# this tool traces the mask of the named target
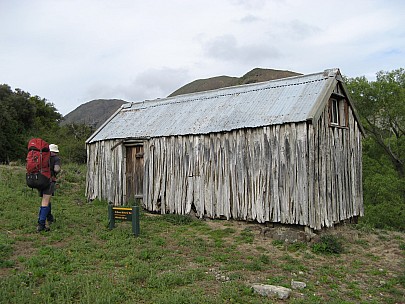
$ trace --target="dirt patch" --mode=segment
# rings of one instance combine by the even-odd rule
[[[22,257],[27,257],[32,255],[32,254],[38,249],[34,247],[34,242],[30,241],[16,241],[14,245],[13,244],[14,250],[13,258]]]
[[[0,268],[0,277],[4,277],[10,275],[11,272],[16,270],[19,271],[23,268],[22,264],[19,260],[23,260],[27,257],[30,257],[37,249],[33,246],[33,242],[29,241],[17,241],[12,245],[13,249],[13,253],[12,256],[8,259],[14,263],[14,266],[11,268]]]

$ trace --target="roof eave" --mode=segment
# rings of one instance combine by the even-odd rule
[[[360,118],[355,107],[351,97],[345,84],[342,80],[341,83],[344,92],[347,99],[347,101],[351,108],[354,116],[356,120],[360,130],[363,136],[365,136],[365,131],[360,120]]]
[[[308,115],[307,120],[311,120],[313,124],[317,123],[324,110],[324,107],[327,100],[328,100],[332,93],[338,81],[335,77],[329,77],[326,81],[326,83],[323,90],[321,94],[319,94],[316,101],[313,106]]]
[[[124,103],[117,111],[99,127],[85,142],[86,144],[90,143],[93,139],[115,116],[124,108],[128,107],[128,103]]]
[[[365,136],[365,131],[362,125],[356,110],[349,94],[346,86],[341,75],[340,71],[338,70],[325,70],[325,76],[329,77],[322,93],[318,96],[317,100],[309,113],[307,120],[313,124],[316,124],[323,112],[329,98],[332,95],[333,91],[337,84],[342,84],[343,91],[348,103],[352,110],[353,115],[356,120],[360,130],[363,136]]]

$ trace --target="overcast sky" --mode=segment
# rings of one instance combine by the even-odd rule
[[[405,0],[340,0],[336,1],[314,0],[105,0],[0,0],[0,84],[8,84],[13,89],[18,88],[52,102],[61,114],[65,115],[89,100],[115,98],[133,101],[165,97],[180,87],[194,80],[223,75],[239,77],[256,67],[289,70],[306,74],[318,72],[328,68],[340,68],[343,74],[350,77],[365,76],[371,80],[379,70],[389,71],[405,66]]]

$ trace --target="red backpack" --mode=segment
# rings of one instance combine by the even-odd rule
[[[26,160],[26,180],[28,187],[35,188],[41,190],[49,186],[51,181],[50,158],[51,154],[49,148],[49,144],[45,141],[39,138],[34,138],[29,141],[28,146],[28,152]]]

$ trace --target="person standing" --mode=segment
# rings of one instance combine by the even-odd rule
[[[38,221],[37,232],[46,231],[50,231],[49,224],[53,223],[55,220],[52,213],[51,198],[54,194],[56,187],[56,178],[57,174],[61,172],[61,161],[59,155],[59,150],[58,145],[54,144],[50,144],[49,147],[51,154],[50,160],[51,178],[52,179],[50,185],[46,188],[39,191],[39,195],[42,197],[40,211],[39,209]],[[45,225],[48,220],[48,226]]]

